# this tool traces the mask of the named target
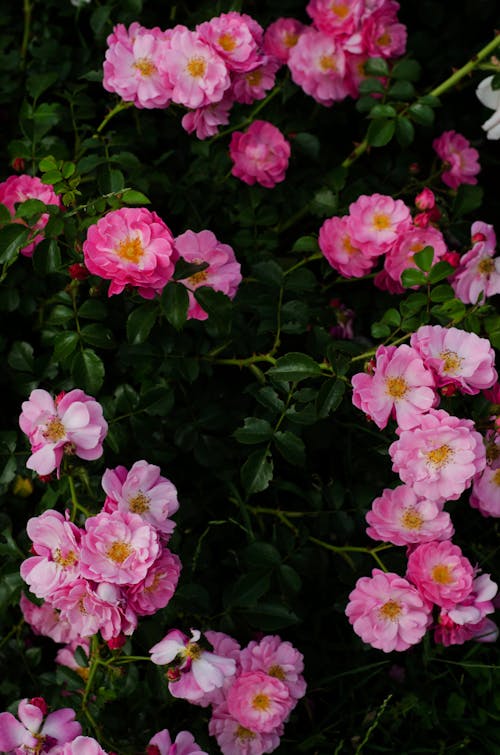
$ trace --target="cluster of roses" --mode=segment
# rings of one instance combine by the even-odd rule
[[[82,728],[79,722],[75,721],[75,711],[70,708],[63,708],[49,713],[46,701],[40,697],[29,699],[25,698],[18,703],[17,719],[12,713],[6,712],[0,713],[0,751],[9,755],[23,755],[28,752],[51,755],[108,755],[93,737],[82,736]],[[208,755],[201,750],[190,733],[182,730],[173,741],[168,730],[164,729],[156,734],[150,741],[146,749],[146,755]]]
[[[60,197],[56,195],[51,186],[43,184],[40,178],[23,174],[21,175],[12,175],[3,182],[0,182],[0,203],[4,205],[11,214],[13,222],[26,223],[22,219],[14,218],[17,203],[21,203],[29,199],[37,199],[47,205],[54,205],[62,208]],[[32,227],[29,243],[21,249],[21,254],[28,257],[32,256],[35,248],[43,239],[42,231],[48,223],[49,213],[43,213]]]
[[[435,605],[440,610],[435,630],[435,639],[444,644],[460,644],[470,638],[493,642],[499,631],[486,615],[494,611],[492,601],[498,588],[488,575],[479,572],[450,540],[454,531],[449,515],[442,510],[446,501],[456,500],[473,484],[475,504],[492,512],[498,501],[500,478],[497,463],[489,466],[485,443],[471,420],[458,418],[437,407],[439,389],[448,396],[456,392],[471,396],[496,386],[490,397],[498,398],[498,376],[494,366],[494,353],[488,340],[455,328],[424,325],[413,334],[409,345],[379,347],[369,373],[353,375],[353,404],[367,414],[379,428],[385,428],[391,416],[397,421],[397,439],[389,448],[394,470],[404,485],[386,490],[373,503],[367,515],[368,535],[375,539],[408,546],[407,578],[375,569],[370,577],[362,577],[351,594],[346,613],[355,630],[363,640],[384,651],[403,650],[420,641],[429,626],[433,625],[432,611]],[[495,448],[488,456],[496,460],[500,455],[500,443],[494,427],[486,441]]]
[[[259,642],[252,640],[244,650],[233,638],[223,633],[208,630],[205,635],[215,652],[204,649],[199,642],[201,635],[198,630],[191,630],[191,638],[174,628],[150,650],[152,662],[162,666],[168,665],[167,675],[169,689],[172,695],[205,707],[211,704],[213,712],[208,731],[216,738],[223,755],[259,755],[272,752],[278,747],[285,722],[299,699],[305,694],[306,685],[303,675],[303,656],[288,642],[275,635],[263,637]]]

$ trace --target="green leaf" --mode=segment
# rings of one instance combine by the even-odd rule
[[[294,147],[297,146],[299,150],[310,158],[315,160],[319,157],[320,151],[320,142],[317,136],[304,132],[295,134],[293,142],[294,143]]]
[[[434,121],[434,110],[429,106],[418,102],[413,104],[409,107],[408,111],[414,121],[419,124],[425,126],[431,126]]]
[[[89,660],[82,646],[78,645],[75,650],[74,655],[75,659],[79,666],[84,667],[82,668],[88,667]]]
[[[43,184],[50,185],[56,184],[62,180],[62,174],[60,170],[49,170],[43,174],[41,180]]]
[[[413,142],[415,134],[415,130],[413,125],[409,119],[405,117],[399,116],[396,122],[396,138],[398,142],[403,148],[409,146]]]
[[[371,334],[373,338],[380,339],[385,338],[390,335],[391,330],[387,324],[380,322],[374,322],[371,326]]]
[[[254,444],[268,441],[271,437],[273,432],[271,425],[267,420],[252,417],[244,419],[244,427],[238,429],[232,434],[241,444]]]
[[[42,274],[46,274],[56,272],[59,270],[62,264],[60,248],[57,242],[53,239],[44,239],[41,243],[36,246],[33,257],[33,264],[35,272]]]
[[[361,94],[381,93],[381,94],[385,92],[385,88],[381,81],[377,78],[368,77],[360,82],[359,86],[359,90]]]
[[[425,285],[427,281],[426,277],[422,271],[411,267],[404,270],[401,277],[402,285],[406,288],[416,286]]]
[[[276,431],[273,437],[273,441],[276,447],[283,457],[291,464],[299,466],[304,466],[305,462],[305,446],[303,441],[294,433],[290,431]]]
[[[4,264],[8,264],[14,261],[17,257],[20,249],[26,246],[28,242],[30,231],[22,225],[18,224],[5,225],[0,231],[0,263]]]
[[[54,340],[54,346],[53,359],[56,361],[64,361],[68,356],[74,352],[79,342],[79,335],[75,332],[65,332],[57,334]]]
[[[97,394],[101,387],[104,379],[105,370],[102,361],[92,349],[85,349],[76,355],[72,365],[72,376],[75,384],[91,395]]]
[[[92,346],[104,349],[114,348],[116,344],[111,330],[98,323],[92,323],[82,327],[80,333],[84,342]]]
[[[341,403],[345,392],[346,385],[343,380],[333,379],[328,379],[321,387],[316,399],[316,411],[319,418],[326,418],[330,413],[335,411]]]
[[[9,210],[5,205],[0,203],[0,224],[10,223],[12,219],[12,218],[11,214]]]
[[[369,118],[392,118],[396,117],[397,113],[394,107],[390,105],[381,104],[377,104],[370,110]]]
[[[384,314],[381,321],[393,327],[399,327],[401,320],[401,316],[398,310],[393,308],[389,308]]]
[[[420,78],[421,72],[421,66],[419,62],[415,60],[401,60],[395,64],[391,72],[391,77],[397,80],[416,81]]]
[[[414,97],[415,93],[415,87],[408,81],[401,80],[396,82],[388,89],[388,94],[390,98],[400,101],[409,101]]]
[[[189,302],[188,292],[184,285],[179,283],[170,282],[163,291],[160,300],[162,310],[170,323],[176,330],[181,330],[186,321]]]
[[[35,100],[54,83],[56,82],[59,77],[58,71],[53,71],[53,72],[37,74],[32,73],[27,77],[26,88],[31,97]]]
[[[230,606],[240,606],[244,607],[251,606],[255,606],[260,598],[269,590],[271,582],[269,574],[264,574],[259,572],[242,575],[233,585],[230,590],[227,603]]]
[[[310,206],[311,212],[320,217],[329,217],[337,211],[338,207],[338,196],[328,188],[323,188],[316,192],[311,202]]]
[[[281,563],[281,557],[280,553],[275,546],[269,543],[257,541],[248,545],[242,552],[242,556],[246,564],[250,568],[272,568]]]
[[[292,251],[297,252],[319,252],[319,247],[317,238],[312,236],[303,236],[296,240],[292,247]]]
[[[45,172],[54,170],[58,169],[58,163],[53,155],[48,155],[40,160],[39,165],[39,169],[41,172]]]
[[[127,319],[126,329],[128,342],[134,345],[144,343],[147,339],[156,321],[158,310],[157,306],[152,303],[148,303],[139,306],[130,313]]]
[[[46,211],[46,205],[38,199],[29,199],[19,204],[15,213],[15,217],[28,220],[36,218]]]
[[[381,58],[373,57],[375,58],[369,58],[364,64],[364,69],[365,73],[371,76],[377,76],[384,77],[389,74],[389,70],[388,65],[385,59]]]
[[[27,342],[19,341],[15,341],[9,353],[7,361],[12,369],[27,372],[32,372],[34,365],[34,353],[33,346]]]
[[[121,198],[124,203],[129,205],[150,204],[151,202],[147,196],[140,192],[135,190],[129,189],[123,193]]]
[[[476,210],[481,207],[484,193],[482,187],[474,185],[462,184],[458,188],[452,211],[455,217],[460,217]]]
[[[443,284],[431,289],[430,297],[433,302],[443,302],[455,297],[454,296],[454,292],[452,288],[449,284]]]
[[[284,605],[276,603],[267,603],[259,602],[258,607],[254,609],[248,609],[242,612],[247,620],[252,626],[265,632],[272,632],[292,625],[298,623],[299,619],[296,614]]]
[[[395,132],[395,126],[396,128],[395,120],[377,119],[370,123],[367,133],[367,141],[371,146],[380,147],[384,146],[390,142]]]
[[[283,282],[283,270],[279,264],[273,260],[270,260],[253,265],[252,271],[256,278],[268,285],[280,288]]]
[[[306,354],[295,352],[291,352],[277,360],[277,364],[268,370],[268,375],[273,379],[279,381],[284,381],[297,382],[310,377],[316,377],[322,375],[320,367],[311,357]]]
[[[102,320],[106,319],[108,313],[107,308],[102,302],[96,299],[88,299],[79,307],[78,314],[79,318],[83,319]]]
[[[429,273],[428,277],[428,281],[432,284],[436,283],[448,277],[453,273],[455,269],[452,265],[445,261],[441,260],[434,265]]]
[[[273,475],[273,463],[271,454],[267,448],[264,448],[253,452],[248,458],[241,469],[241,479],[247,494],[250,495],[264,490],[268,487]]]
[[[231,330],[232,307],[231,300],[223,293],[215,290],[208,286],[202,286],[194,291],[195,299],[208,314],[210,323],[214,325],[221,334],[227,333]]]
[[[434,249],[430,246],[425,246],[421,251],[417,252],[413,255],[413,259],[418,268],[422,271],[427,272],[431,269],[434,257]]]

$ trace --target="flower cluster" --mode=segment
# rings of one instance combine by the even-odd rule
[[[433,141],[433,148],[444,164],[444,168],[441,177],[442,181],[448,186],[453,189],[457,189],[461,184],[477,184],[476,175],[480,172],[479,159],[479,154],[476,149],[472,148],[468,140],[462,135],[454,131],[447,131]]]
[[[16,205],[30,199],[36,199],[48,205],[62,206],[60,198],[54,192],[51,186],[43,184],[40,178],[23,174],[16,176],[11,176],[5,181],[0,183],[0,202],[8,209],[12,216],[13,222],[25,224],[23,219],[14,217]],[[30,237],[30,243],[20,250],[24,256],[31,257],[36,247],[43,239],[42,232],[49,220],[49,214],[44,212],[32,227]]]
[[[496,236],[493,226],[477,220],[472,226],[471,231],[472,248],[461,257],[458,266],[451,279],[451,284],[457,298],[467,304],[476,304],[481,298],[485,299],[494,295],[500,293],[500,257],[494,257],[496,249]]]
[[[302,675],[303,656],[289,643],[276,636],[266,636],[259,642],[253,641],[243,650],[233,638],[223,633],[208,631],[204,635],[216,652],[207,651],[199,644],[200,632],[193,629],[191,639],[178,630],[172,630],[150,650],[152,662],[161,665],[169,665],[167,677],[171,694],[202,706],[212,705],[213,711],[208,730],[216,738],[223,755],[259,755],[271,752],[278,747],[284,723],[300,698],[305,694],[306,684]]]

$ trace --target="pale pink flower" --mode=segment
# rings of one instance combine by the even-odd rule
[[[320,249],[332,267],[342,275],[349,278],[362,276],[371,271],[376,263],[376,257],[368,253],[362,248],[357,246],[353,239],[353,226],[350,216],[333,217],[324,221],[320,229],[318,242]]]
[[[289,60],[290,51],[297,43],[300,36],[305,31],[307,27],[299,21],[293,18],[278,18],[275,22],[271,23],[267,28],[264,34],[264,52],[280,61],[281,63],[285,63]]]
[[[160,549],[157,532],[139,514],[117,510],[111,513],[102,512],[95,516],[87,518],[81,542],[80,567],[82,576],[94,581],[130,586],[138,583],[143,580],[158,556]]]
[[[495,354],[488,339],[479,337],[474,333],[469,333],[454,327],[446,328],[439,325],[426,325],[420,327],[411,337],[411,346],[418,351],[427,367],[433,372],[438,387],[451,384],[457,387],[462,393],[474,395],[485,389],[492,387],[497,382],[498,376],[494,366],[495,362]]]
[[[384,268],[393,279],[401,283],[402,272],[406,269],[418,267],[414,259],[414,255],[429,246],[434,249],[433,264],[442,259],[448,250],[442,234],[439,230],[433,227],[420,228],[413,226],[404,230],[387,252],[384,262]]]
[[[16,203],[22,203],[29,199],[37,199],[47,205],[62,206],[61,200],[50,185],[44,185],[40,178],[22,174],[10,176],[5,181],[0,183],[0,203],[6,206],[13,217]],[[49,213],[43,213],[33,226],[30,237],[30,242],[20,250],[21,254],[28,257],[32,256],[35,248],[44,238],[42,231],[48,223]],[[25,225],[27,221],[13,218],[13,222]]]
[[[496,140],[500,138],[500,93],[498,89],[493,89],[492,84],[494,76],[491,75],[481,81],[476,90],[476,95],[480,102],[486,107],[494,111],[482,126],[482,130],[486,131],[487,139],[492,140]]]
[[[256,67],[261,61],[257,43],[243,15],[236,12],[225,13],[197,26],[196,31],[202,40],[212,47],[215,52],[222,58],[230,71],[241,72],[249,71]]]
[[[418,352],[404,343],[400,347],[388,346],[380,346],[375,353],[376,362],[373,374],[358,373],[352,377],[353,392],[352,399],[354,405],[364,411],[382,430],[387,424],[393,414],[399,427],[406,430],[418,425],[422,414],[429,411],[436,403],[436,394],[434,390],[434,379],[431,373],[425,366]]]
[[[285,684],[292,698],[297,700],[304,696],[307,686],[302,674],[304,666],[302,654],[288,641],[282,641],[280,637],[276,635],[264,637],[260,642],[252,641],[241,653],[240,658],[241,668],[244,672],[260,670],[273,677],[277,678]]]
[[[66,645],[65,647],[59,649],[56,655],[55,661],[60,665],[66,666],[78,674],[84,679],[88,673],[88,667],[83,666],[76,660],[75,653],[78,647],[80,647],[88,658],[90,655],[90,640],[87,638],[79,638]]]
[[[474,570],[469,560],[463,556],[461,549],[447,540],[445,541],[424,543],[414,548],[408,558],[407,578],[416,586],[425,599],[446,609],[451,609],[468,597],[472,590],[474,575]]]
[[[137,288],[140,295],[148,300],[154,298],[155,294],[160,293],[172,277],[177,256],[171,231],[165,223],[155,213],[143,208],[122,208],[108,213],[95,224],[89,227],[86,240],[83,245],[85,263],[90,273],[111,281],[108,296],[122,292],[126,285],[130,285]]]
[[[494,612],[495,608],[493,602],[498,590],[497,584],[492,581],[489,574],[480,574],[474,578],[471,591],[463,601],[448,609],[447,613],[454,623],[461,625],[470,624],[474,624],[480,621],[487,615]]]
[[[235,296],[239,285],[242,279],[240,265],[237,261],[231,246],[219,242],[213,233],[207,229],[197,233],[189,230],[174,239],[178,253],[185,261],[195,264],[208,263],[208,267],[181,281],[188,288],[189,302],[187,317],[191,319],[204,320],[209,316],[198,303],[195,298],[193,293],[199,286],[208,286],[227,295],[232,300]]]
[[[165,65],[172,90],[172,101],[191,109],[202,107],[221,100],[231,83],[228,70],[225,62],[210,45],[203,41],[199,33],[183,28],[175,28],[169,36],[168,48],[165,52]]]
[[[223,755],[261,755],[273,752],[279,745],[281,736],[283,732],[283,725],[270,732],[259,732],[246,727],[230,714],[226,702],[213,709],[213,714],[209,724],[209,733],[215,737]]]
[[[59,512],[52,510],[47,510],[41,516],[29,519],[27,526],[27,532],[33,543],[32,551],[36,554],[22,562],[20,569],[21,576],[29,586],[31,591],[39,598],[49,598],[59,587],[72,582],[79,576],[79,559],[81,531],[73,524],[65,519]]]
[[[26,466],[41,475],[47,475],[56,469],[59,476],[60,466],[64,455],[75,455],[86,460],[98,459],[103,453],[102,443],[107,433],[108,426],[103,417],[101,405],[92,397],[87,395],[80,389],[75,389],[65,394],[61,394],[54,400],[48,392],[42,389],[33,389],[27,402],[23,402],[19,423],[21,430],[29,437],[32,453],[27,462]]]
[[[20,601],[20,606],[24,619],[34,633],[34,634],[46,636],[58,643],[68,643],[78,639],[79,635],[74,626],[50,603],[44,602],[39,606],[34,604],[23,594],[21,594]]]
[[[223,686],[225,679],[235,674],[236,666],[234,659],[223,657],[211,652],[203,650],[198,644],[201,635],[198,630],[191,630],[191,639],[180,631],[175,629],[168,632],[164,638],[150,649],[152,663],[163,665],[178,661],[177,673],[169,683],[169,690],[174,697],[181,697],[192,702],[202,699],[205,694]]]
[[[431,409],[429,413],[421,415],[418,427],[400,431],[400,437],[388,449],[393,462],[393,470],[399,474],[402,481],[411,486],[417,495],[441,503],[447,500],[456,500],[471,483],[474,476],[483,470],[486,464],[485,448],[482,437],[474,428],[473,420],[456,418],[443,410]]]
[[[128,589],[127,594],[128,605],[137,615],[151,615],[168,605],[176,589],[181,569],[181,563],[179,558],[165,547],[156,561],[152,564],[143,580]]]
[[[477,476],[473,480],[470,501],[471,506],[478,509],[485,516],[500,517],[500,468],[493,468],[487,465],[484,470]]]
[[[402,200],[395,200],[389,196],[376,193],[371,195],[362,195],[350,205],[349,210],[355,235],[354,241],[365,248],[368,254],[375,255],[386,253],[399,237],[411,227],[411,221],[410,210]]]
[[[410,487],[403,485],[393,489],[385,489],[380,497],[373,501],[371,510],[366,514],[366,520],[368,524],[367,534],[374,539],[391,542],[395,545],[406,545],[417,543],[450,539],[455,532],[449,514],[445,512],[434,502],[418,497]]]
[[[345,56],[341,46],[329,35],[312,27],[302,33],[295,46],[291,48],[288,63],[293,81],[318,102],[325,106],[331,106],[334,102],[344,99],[349,93],[349,86],[345,79]]]
[[[266,95],[275,85],[275,76],[280,65],[278,61],[272,58],[262,60],[258,66],[245,73],[235,73],[232,77],[231,88],[230,92],[232,97],[236,102],[244,104],[252,104],[254,101],[264,99]]]
[[[174,741],[172,741],[169,731],[165,729],[159,732],[152,737],[146,749],[147,755],[209,755],[204,751],[202,751],[195,741],[193,736],[190,732],[184,731],[179,732]]]
[[[355,631],[363,641],[385,652],[405,650],[421,641],[431,620],[431,607],[407,580],[394,573],[385,573],[378,569],[374,569],[371,577],[363,577],[358,580],[354,589],[350,594],[346,614]]]
[[[240,673],[227,692],[226,700],[229,713],[244,727],[254,731],[269,733],[276,729],[285,721],[296,702],[291,696],[288,688],[283,681],[259,670]]]
[[[397,15],[399,8],[399,3],[390,1],[384,3],[365,18],[361,31],[363,50],[369,57],[375,57],[390,58],[399,57],[405,53],[406,49],[407,33],[405,25],[398,22]]]
[[[341,36],[349,36],[358,30],[362,14],[364,10],[364,0],[330,0],[310,0],[306,7],[306,11],[313,21],[315,27],[335,38]]]
[[[103,86],[105,90],[118,94],[125,102],[133,102],[137,108],[165,108],[170,104],[171,89],[165,66],[165,53],[168,48],[168,43],[163,33],[156,29],[147,29],[135,23],[127,30],[122,24],[118,25],[107,39],[108,47],[105,54]]]
[[[8,712],[0,713],[0,752],[9,753],[19,747],[21,752],[31,751],[36,752],[46,752],[55,745],[63,744],[72,740],[81,734],[82,729],[80,724],[75,721],[75,711],[70,708],[62,708],[46,716],[47,706],[43,698],[36,698],[30,699],[24,698],[18,704],[18,719]]]
[[[472,225],[472,247],[461,259],[458,267],[451,279],[451,284],[457,298],[467,304],[476,304],[481,296],[485,299],[496,294],[500,293],[500,257],[493,257],[496,247],[496,239],[493,226],[479,221]]]
[[[116,510],[139,515],[148,523],[164,535],[171,535],[176,525],[170,518],[179,508],[176,488],[170,480],[160,474],[160,467],[142,460],[134,463],[130,470],[120,465],[114,469],[106,469],[102,478],[102,486],[106,495],[104,511],[110,513]]]
[[[246,183],[251,185],[257,182],[267,188],[272,188],[278,183],[284,180],[291,152],[290,143],[286,140],[281,131],[269,122],[256,119],[244,133],[236,131],[232,135],[229,150],[233,163],[232,174]]]
[[[438,620],[438,625],[434,631],[434,638],[435,642],[448,646],[453,645],[460,645],[469,640],[473,640],[484,643],[493,642],[497,640],[499,632],[498,628],[493,621],[487,618],[473,624],[455,624],[443,608]]]
[[[477,180],[476,175],[480,172],[479,157],[478,151],[470,146],[470,142],[462,135],[452,130],[445,132],[438,138],[433,141],[433,147],[437,154],[445,164],[445,169],[441,175],[442,182],[453,189],[457,189],[461,184],[476,184]]]
[[[70,742],[50,750],[49,755],[107,755],[95,738],[84,736],[79,736]]]
[[[183,117],[181,121],[181,125],[187,133],[191,133],[195,132],[198,139],[203,140],[214,135],[218,132],[220,125],[227,125],[229,122],[229,114],[233,104],[233,100],[229,97],[225,96],[221,101],[203,107],[188,111]]]

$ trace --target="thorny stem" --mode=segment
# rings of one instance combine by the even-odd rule
[[[111,110],[110,110],[96,130],[95,137],[102,132],[112,118],[119,113],[129,108],[133,105],[133,102],[127,102],[121,101]]]
[[[387,572],[387,568],[378,555],[378,553],[392,547],[390,544],[384,544],[371,549],[369,548],[358,546],[336,546],[311,536],[308,537],[310,541],[345,558],[350,564],[352,568],[354,568],[354,564],[347,554],[352,552],[365,553],[371,556],[377,563],[384,572]]]
[[[30,0],[23,0],[23,8],[24,24],[23,35],[20,54],[22,67],[24,70],[26,63],[27,48],[28,46],[30,33],[31,23],[31,18],[32,6]]]
[[[72,505],[72,509],[71,520],[74,521],[79,510],[82,513],[87,517],[90,517],[91,515],[89,511],[79,503],[77,496],[76,491],[74,480],[71,474],[68,474],[68,482],[70,490],[71,499]]]

